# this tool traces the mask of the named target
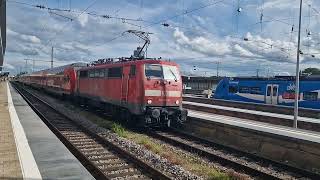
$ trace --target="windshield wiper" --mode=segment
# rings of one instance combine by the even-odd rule
[[[171,68],[169,68],[170,71],[174,77],[174,80],[177,81],[177,78],[173,71],[172,72]]]

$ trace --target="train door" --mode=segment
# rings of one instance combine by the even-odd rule
[[[76,87],[77,91],[76,89],[77,94],[79,94],[80,82],[81,71],[82,73],[83,71],[78,70],[77,73],[76,82],[77,80]]]
[[[266,96],[265,100],[266,104],[274,104],[274,105],[278,104],[278,99],[279,89],[279,85],[275,84],[267,84],[266,88],[266,92],[265,96]]]
[[[129,82],[129,72],[130,66],[123,66],[123,73],[121,91],[121,102],[124,104],[126,104],[128,100],[128,92],[129,88],[128,90]]]

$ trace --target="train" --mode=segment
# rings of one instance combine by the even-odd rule
[[[246,77],[228,78],[224,78],[219,82],[215,91],[211,98],[218,99],[230,100],[246,102],[253,103],[259,103],[275,105],[293,106],[295,99],[295,77],[291,76],[276,76],[271,78]],[[299,95],[299,107],[305,108],[316,109],[320,109],[320,76],[300,76]]]
[[[120,58],[116,60],[112,59],[102,59],[90,65],[80,63],[76,63],[21,76],[18,81],[24,84],[38,88],[44,89],[46,91],[54,93],[64,98],[75,100],[79,103],[101,108],[107,113],[111,114],[114,118],[132,125],[152,127],[159,126],[171,127],[173,124],[178,125],[184,123],[187,118],[187,110],[182,108],[182,80],[179,67],[176,63],[160,59],[142,59]]]

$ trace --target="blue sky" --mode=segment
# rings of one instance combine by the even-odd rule
[[[15,73],[26,69],[25,58],[40,60],[35,62],[35,70],[49,68],[51,46],[54,46],[54,65],[58,66],[74,62],[88,62],[101,58],[130,56],[135,48],[144,43],[131,34],[122,34],[125,30],[133,29],[151,32],[151,43],[148,50],[148,56],[165,58],[178,62],[184,74],[209,75],[216,75],[216,62],[220,62],[220,75],[227,76],[242,76],[255,75],[258,69],[260,75],[294,75],[296,58],[299,0],[178,0],[163,0],[159,1],[135,0],[33,0],[27,1],[23,0],[12,1],[7,0],[7,49],[4,69]],[[320,1],[304,0],[301,37],[302,39],[301,48],[304,53],[301,57],[301,67],[319,67],[320,57]],[[31,5],[43,5],[50,8],[71,9],[71,12],[67,12],[35,8]],[[94,16],[91,14],[106,15],[119,18],[129,18],[139,21],[122,20],[114,18],[108,19]],[[28,60],[27,70],[32,71],[32,62]],[[162,23],[167,23],[170,27],[164,27]],[[241,12],[237,11],[240,6]],[[249,41],[244,41],[245,37]]]

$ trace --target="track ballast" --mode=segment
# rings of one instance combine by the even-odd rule
[[[96,179],[171,179],[166,175],[157,170],[135,157],[125,150],[114,144],[113,144],[102,137],[94,133],[70,119],[56,110],[47,103],[40,99],[35,95],[30,92],[23,89],[17,85],[13,85],[16,89],[39,116],[53,132],[66,146],[79,160]]]

